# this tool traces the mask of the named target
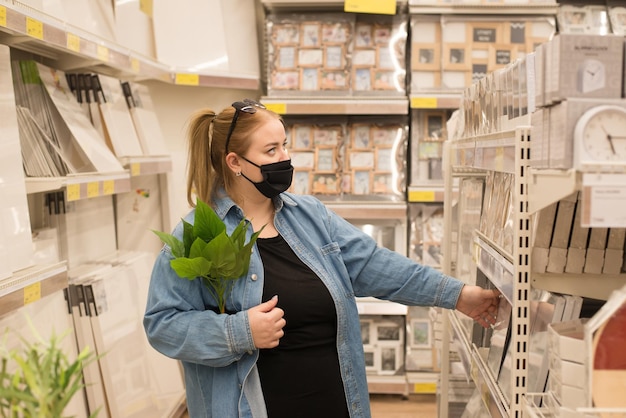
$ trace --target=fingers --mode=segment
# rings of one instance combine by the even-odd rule
[[[275,308],[278,302],[278,296],[274,295],[271,299],[252,308],[253,309],[259,310],[261,312],[269,312],[274,308]]]
[[[279,297],[275,296],[266,302],[260,304],[248,310],[249,322],[254,344],[256,348],[273,348],[278,346],[280,340],[284,335],[283,329],[286,324],[284,317],[284,311],[276,306]]]

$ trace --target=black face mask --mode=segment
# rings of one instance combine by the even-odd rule
[[[254,182],[242,173],[242,176],[250,182],[265,196],[269,198],[272,198],[287,190],[291,186],[293,175],[293,167],[290,160],[281,161],[279,162],[261,165],[258,165],[242,156],[242,158],[260,169],[263,179],[261,182]]]

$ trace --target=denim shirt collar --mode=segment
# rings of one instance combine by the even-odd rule
[[[243,213],[234,201],[227,195],[226,191],[222,187],[217,194],[218,198],[214,199],[214,209],[217,215],[223,220],[224,220],[229,211],[234,207],[239,212],[239,216],[243,218]],[[283,193],[272,199],[277,213],[280,212],[284,205],[293,206],[297,206],[297,202],[289,196]]]

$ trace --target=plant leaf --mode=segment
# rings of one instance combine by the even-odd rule
[[[189,258],[193,258],[200,257],[204,256],[210,260],[212,260],[212,257],[206,257],[207,255],[204,251],[207,245],[205,241],[200,238],[196,238],[196,239],[193,243],[189,251]]]
[[[211,207],[201,200],[197,199],[195,212],[194,227],[194,231],[195,237],[200,237],[206,242],[210,242],[217,236],[226,229],[224,224]]]
[[[192,224],[182,219],[183,229],[184,255],[180,255],[185,257],[189,257],[190,249],[191,245],[192,245],[196,238],[194,231],[194,228]]]
[[[184,248],[182,242],[172,235],[167,233],[155,230],[151,230],[161,239],[161,241],[167,245],[171,248],[172,254],[175,257],[182,257],[184,254]]]
[[[210,271],[212,266],[212,262],[202,257],[197,257],[192,259],[188,258],[181,258],[183,257],[171,260],[170,264],[174,271],[182,278],[193,280],[198,277],[207,275]]]

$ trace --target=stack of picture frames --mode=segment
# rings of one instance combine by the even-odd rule
[[[497,17],[470,19],[465,16],[412,16],[411,21],[412,36],[411,47],[411,92],[416,93],[421,91],[436,90],[462,89],[469,86],[489,73],[504,67],[524,54],[534,51],[535,47],[551,38],[556,29],[555,18],[551,16],[530,17],[514,21]]]
[[[383,92],[378,94],[406,94],[406,74],[405,55],[408,19],[406,15],[376,17],[335,13],[308,13],[304,14],[274,14],[267,17],[266,23],[268,79],[268,95],[274,97],[308,94],[345,96]]]
[[[362,315],[360,320],[362,341],[365,355],[366,372],[379,375],[393,375],[399,372],[404,366],[404,317],[399,315]]]
[[[287,119],[288,145],[290,154],[295,170],[291,191],[298,194],[328,195],[336,197],[365,198],[373,197],[399,199],[405,196],[405,159],[408,136],[408,124],[405,116],[395,116],[383,118],[351,117],[342,117],[326,118],[323,123],[309,118]]]

